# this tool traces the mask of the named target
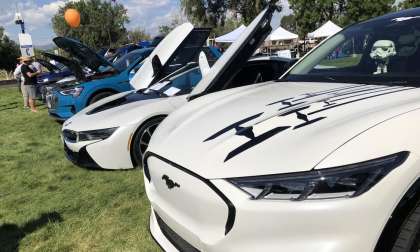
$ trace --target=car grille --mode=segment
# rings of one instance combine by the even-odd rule
[[[156,219],[159,226],[162,232],[165,236],[179,251],[186,252],[199,252],[199,250],[194,247],[177,234],[161,219],[159,215],[155,212]]]
[[[63,130],[63,135],[64,139],[70,142],[76,142],[77,140],[77,133],[75,131],[69,130],[65,129],[67,130]]]
[[[58,97],[54,95],[50,94],[49,93],[46,97],[46,101],[48,108],[53,109],[55,108],[58,101]]]

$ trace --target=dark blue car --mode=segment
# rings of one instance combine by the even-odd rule
[[[153,48],[140,49],[132,51],[121,58],[114,63],[111,63],[96,53],[91,49],[77,41],[69,38],[58,37],[53,40],[58,46],[68,52],[84,66],[95,73],[94,74],[86,76],[79,65],[78,71],[77,81],[58,86],[47,94],[47,105],[49,109],[49,115],[59,120],[64,120],[70,117],[88,105],[108,96],[133,89],[129,84],[129,80],[140,67],[142,62],[153,50]],[[73,68],[78,69],[74,65]]]

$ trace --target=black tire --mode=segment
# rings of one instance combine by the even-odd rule
[[[112,95],[116,93],[115,92],[109,91],[102,91],[104,92],[100,92],[92,96],[89,100],[88,105],[90,105],[102,99]]]
[[[420,204],[417,205],[412,212],[407,216],[402,225],[400,229],[396,240],[392,248],[391,252],[415,252],[419,251],[420,247]]]
[[[142,164],[142,160],[149,143],[152,135],[154,131],[157,127],[163,120],[165,116],[159,116],[161,117],[156,117],[149,120],[139,127],[134,136],[131,146],[131,154],[134,166],[139,166]]]

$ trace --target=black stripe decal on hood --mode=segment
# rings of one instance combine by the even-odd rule
[[[232,124],[217,132],[215,134],[204,140],[204,142],[212,140],[216,138],[229,131],[230,130],[237,128],[242,124],[252,120],[256,118],[257,118],[263,114],[264,113],[260,113],[255,115],[254,115],[241,120]]]
[[[259,117],[264,114],[264,112],[248,117],[230,125],[204,140],[204,142],[212,140],[233,129],[236,129],[236,135],[245,137],[250,140],[245,143],[240,145],[230,152],[229,152],[224,161],[225,162],[245,151],[290,128],[296,130],[315,123],[327,118],[326,116],[322,116],[315,118],[310,118],[311,115],[357,102],[386,95],[415,89],[415,87],[392,87],[392,88],[381,86],[371,87],[373,86],[364,87],[360,90],[346,91],[349,89],[362,87],[360,85],[337,89],[333,89],[316,93],[303,94],[305,97],[293,100],[293,98],[287,98],[265,105],[270,106],[276,104],[284,105],[277,110],[280,112],[276,116],[288,116],[296,113],[297,119],[304,121],[302,123],[295,125],[285,125],[276,127],[256,137],[253,131],[254,127],[253,126],[243,127],[242,125],[251,121]],[[316,103],[325,103],[324,107],[315,111],[303,112],[303,111],[311,108],[312,104]],[[323,95],[331,93],[332,96],[310,102],[305,101],[303,100],[318,96]],[[350,101],[338,103],[336,102],[349,99]],[[264,121],[263,118],[261,122],[258,121],[254,123],[256,125]],[[357,97],[362,97],[358,99],[350,99]]]

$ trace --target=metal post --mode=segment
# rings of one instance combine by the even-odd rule
[[[25,29],[24,22],[23,22],[21,23],[20,24],[22,33],[24,34],[25,33]]]

